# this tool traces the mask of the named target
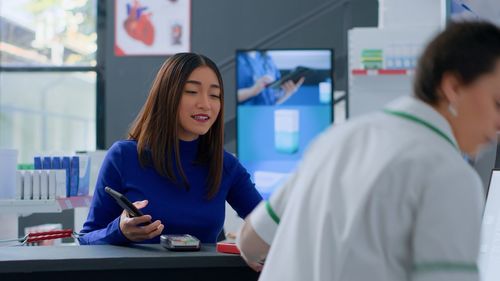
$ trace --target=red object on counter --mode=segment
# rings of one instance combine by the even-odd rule
[[[216,245],[216,250],[217,252],[235,254],[240,254],[240,252],[236,244],[235,243],[227,242],[218,242]]]
[[[71,229],[65,229],[63,230],[59,230],[43,232],[29,233],[27,236],[26,242],[24,243],[32,243],[40,241],[56,239],[61,238],[68,238],[73,236],[73,230]]]

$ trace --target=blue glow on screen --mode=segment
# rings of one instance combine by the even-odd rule
[[[237,154],[240,161],[250,174],[260,193],[266,198],[277,188],[283,184],[296,167],[311,141],[331,124],[333,113],[332,98],[333,94],[332,71],[333,50],[272,50],[262,51],[252,50],[238,51],[236,55],[237,62],[236,67],[237,95],[247,89],[254,86],[262,76],[267,75],[269,85],[276,81],[283,81],[291,73],[298,73],[300,68],[308,70],[304,73],[291,79],[304,78],[303,84],[287,99],[280,103],[282,97],[286,95],[285,86],[265,87],[262,92],[253,98],[239,100],[237,106]]]

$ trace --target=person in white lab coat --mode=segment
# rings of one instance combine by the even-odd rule
[[[364,116],[327,130],[310,147],[297,171],[279,192],[258,206],[246,220],[238,238],[238,244],[247,263],[256,270],[262,270],[260,260],[267,258],[259,280],[331,280],[335,281],[378,280],[478,280],[476,261],[478,253],[481,218],[484,196],[478,175],[462,157],[462,152],[473,158],[484,145],[496,139],[496,133],[500,128],[500,29],[490,23],[453,23],[429,43],[419,61],[414,82],[414,95],[396,100],[383,111]]]

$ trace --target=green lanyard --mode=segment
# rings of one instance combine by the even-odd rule
[[[416,123],[428,128],[435,133],[444,139],[449,143],[455,148],[458,149],[455,144],[450,137],[443,132],[442,131],[431,124],[413,115],[404,112],[396,111],[385,109],[384,112],[388,114],[396,116]]]

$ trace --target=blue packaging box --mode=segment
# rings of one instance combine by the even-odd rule
[[[87,155],[79,155],[79,175],[78,190],[77,195],[80,196],[84,196],[89,195],[90,180],[91,164],[91,160],[89,156]]]
[[[40,156],[36,156],[35,158],[34,156],[34,169],[39,170],[43,169],[42,168],[42,158]]]
[[[71,158],[70,171],[70,195],[68,196],[77,196],[78,194],[79,177],[80,173],[79,162],[80,161],[78,156],[74,156]]]
[[[43,157],[42,164],[42,169],[47,170],[53,169],[52,168],[52,161],[51,157],[45,156],[47,157]]]
[[[59,157],[52,157],[52,169],[61,169],[61,158]]]
[[[62,157],[61,168],[66,170],[66,196],[69,197],[70,195],[70,157],[64,156],[66,157]]]

